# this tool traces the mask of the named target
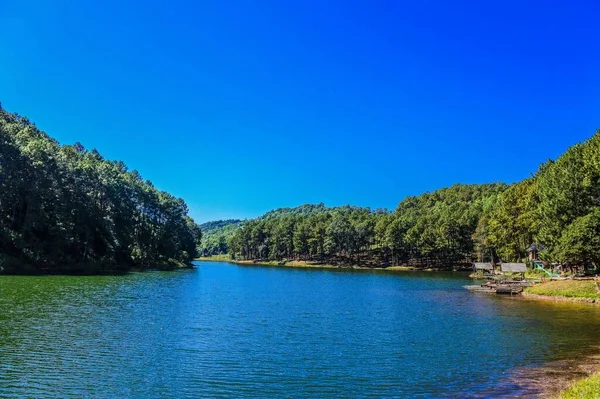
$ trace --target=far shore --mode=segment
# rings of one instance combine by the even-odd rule
[[[54,275],[58,276],[62,275],[67,276],[122,276],[131,273],[136,273],[154,271],[174,271],[194,268],[193,263],[175,262],[172,261],[161,264],[156,264],[147,267],[96,263],[91,262],[79,264],[77,268],[58,268],[53,270],[41,269],[25,264],[20,264],[20,267],[5,268],[0,265],[0,276],[45,276]]]
[[[450,271],[467,272],[467,270],[454,269],[448,268],[425,268],[403,265],[383,267],[378,266],[376,267],[353,265],[336,265],[320,263],[315,263],[304,261],[266,261],[244,260],[234,260],[224,255],[216,255],[218,256],[201,257],[194,260],[204,262],[225,262],[239,265],[252,266],[266,266],[277,267],[300,268],[323,269],[358,270],[391,271],[414,271],[427,272]]]
[[[587,304],[600,305],[600,285],[598,281],[590,280],[578,280],[564,279],[557,281],[548,281],[525,289],[522,295],[525,298],[533,300],[580,303]],[[215,261],[247,266],[264,266],[298,268],[325,269],[360,270],[389,271],[393,272],[396,271],[402,272],[409,271],[431,272],[444,271],[458,271],[463,272],[464,270],[451,269],[445,268],[425,268],[403,265],[384,267],[373,267],[353,265],[338,265],[326,264],[303,261],[269,261],[247,260],[233,260],[227,255],[218,255],[214,256],[197,258],[196,261]]]

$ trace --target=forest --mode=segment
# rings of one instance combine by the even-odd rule
[[[188,264],[197,256],[197,247],[201,238],[201,230],[188,215],[188,208],[184,201],[156,188],[136,171],[130,171],[123,162],[106,160],[95,150],[86,150],[81,144],[61,145],[39,129],[26,118],[6,111],[0,105],[0,273],[100,273],[152,268],[171,269]]]
[[[234,233],[244,222],[244,221],[236,219],[224,220],[212,221],[200,224],[199,226],[202,232],[202,237],[198,251],[199,254],[204,257],[223,254],[227,254],[228,250],[228,241]]]
[[[600,264],[600,131],[584,142],[573,146],[557,159],[547,161],[529,178],[513,184],[498,183],[475,185],[459,184],[402,200],[394,211],[347,206],[327,207],[322,203],[273,210],[256,219],[215,221],[198,226],[188,215],[188,208],[184,201],[156,188],[136,171],[130,171],[123,162],[106,160],[95,150],[86,150],[81,144],[61,145],[25,118],[6,111],[0,106],[0,273],[98,273],[153,268],[171,269],[187,264],[196,257],[229,253],[236,260],[293,260],[340,265],[380,266],[407,265],[422,267],[453,267],[470,264],[473,260],[524,261],[532,244],[541,249],[540,256],[545,261],[579,265]]]
[[[474,248],[472,236],[482,215],[487,212],[499,195],[506,189],[506,185],[500,183],[483,185],[457,185],[420,196],[406,198],[393,213],[383,209],[374,210],[353,206],[327,208],[322,204],[283,209],[269,212],[265,216],[247,222],[232,235],[228,243],[229,252],[234,259],[281,260],[298,260],[332,264],[368,266],[385,266],[407,264],[418,266],[457,265],[470,261]]]
[[[589,264],[600,265],[600,154],[600,130],[588,140],[570,148],[556,160],[550,160],[540,166],[537,172],[525,180],[509,185],[502,183],[478,185],[458,185],[404,199],[393,212],[349,206],[329,208],[321,204],[279,209],[228,230],[226,249],[234,260],[302,260],[319,263],[373,266],[405,265],[429,267],[453,267],[467,265],[476,260],[489,261],[524,261],[527,257],[529,248],[533,245],[542,250],[539,255],[543,261],[580,265]],[[226,252],[224,245],[219,248],[218,254]]]

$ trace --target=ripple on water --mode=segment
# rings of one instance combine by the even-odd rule
[[[75,277],[0,277],[0,397],[213,397],[456,397],[483,397],[525,393],[519,371],[559,360],[564,353],[575,353],[597,341],[600,308],[583,307],[574,312],[571,306],[479,296],[461,290],[466,278],[456,274],[382,273],[279,269],[203,263],[198,269],[172,273],[138,273],[125,276]]]

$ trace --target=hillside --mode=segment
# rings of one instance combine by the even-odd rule
[[[228,229],[227,249],[233,258],[271,260],[292,259],[319,262],[381,266],[410,262],[421,265],[452,264],[468,263],[476,257],[472,236],[482,214],[488,210],[507,186],[501,183],[486,185],[459,185],[414,197],[409,197],[402,201],[394,212],[351,206],[327,207],[322,203],[314,205],[308,204],[293,208],[282,208],[271,211],[260,217]],[[226,242],[221,237],[221,245]]]
[[[312,208],[305,205],[301,209],[316,209],[314,213],[286,210],[275,212],[277,216],[263,217],[250,221],[236,231],[229,242],[229,252],[235,259],[288,260],[299,260],[332,264],[386,266],[408,263],[415,265],[442,267],[468,263],[476,258],[475,246],[472,238],[480,218],[496,201],[507,186],[501,183],[482,185],[457,185],[418,196],[405,198],[394,212],[349,206],[330,208],[319,205]]]
[[[600,260],[600,179],[600,130],[594,136],[582,143],[573,146],[555,161],[549,161],[542,165],[534,176],[511,186],[499,199],[498,204],[480,221],[478,229],[481,233],[478,239],[479,244],[488,251],[496,252],[502,259],[523,259],[527,254],[527,249],[532,242],[538,242],[545,250],[539,255],[546,261],[580,265],[591,263],[598,265]]]
[[[318,204],[305,204],[295,207],[290,207],[280,208],[269,211],[263,215],[258,218],[263,220],[272,219],[276,219],[287,216],[291,216],[295,215],[302,216],[308,216],[314,214],[323,213],[328,212],[331,208],[327,207],[322,202]]]
[[[226,220],[211,221],[199,225],[202,232],[202,239],[198,248],[198,253],[202,256],[209,256],[227,254],[228,252],[228,241],[237,229],[243,225],[244,221],[236,219],[230,219]]]
[[[299,260],[340,264],[363,264],[377,266],[407,264],[430,267],[453,267],[460,264],[468,264],[474,260],[519,261],[526,259],[529,247],[534,243],[545,250],[540,253],[543,260],[574,265],[600,264],[600,187],[600,131],[589,139],[570,148],[558,160],[545,162],[533,176],[511,186],[501,183],[477,185],[458,185],[403,199],[394,212],[349,206],[330,208],[321,203],[314,205],[308,204],[293,208],[279,208],[249,222],[234,225],[227,232],[227,239],[221,241],[221,252],[225,247],[234,259]]]
[[[124,271],[133,268],[173,268],[190,262],[196,255],[196,246],[202,232],[188,215],[188,208],[184,201],[154,187],[151,182],[145,181],[137,171],[129,171],[123,162],[106,160],[95,150],[88,151],[80,144],[62,145],[40,130],[26,118],[7,112],[0,107],[0,273],[98,273],[110,271]]]

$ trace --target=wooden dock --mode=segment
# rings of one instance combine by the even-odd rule
[[[463,287],[469,291],[476,292],[494,294],[517,295],[523,293],[524,287],[530,285],[526,282],[507,282],[509,283],[498,284],[494,284],[468,285]]]
[[[522,293],[524,288],[520,285],[512,284],[507,284],[505,285],[498,285],[495,290],[496,290],[496,294],[505,294],[514,295]]]
[[[470,285],[464,286],[464,288],[470,291],[475,292],[479,292],[495,294],[495,288],[491,287],[492,286],[488,286],[484,285]]]

